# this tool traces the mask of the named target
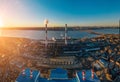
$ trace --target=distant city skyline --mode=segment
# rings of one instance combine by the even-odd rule
[[[66,24],[68,24],[68,26],[118,26],[120,17],[120,0],[0,0],[0,26],[3,27],[43,27],[44,25],[44,20],[48,18],[49,22],[48,26],[52,27],[57,26],[63,26]]]

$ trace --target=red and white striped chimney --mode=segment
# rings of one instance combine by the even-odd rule
[[[22,70],[22,74],[24,77],[25,73],[25,69]]]
[[[33,76],[33,73],[31,69],[30,71],[30,78],[34,77]]]
[[[91,78],[94,79],[94,71],[95,70],[91,69]]]
[[[85,80],[86,79],[85,76],[85,71],[82,71],[82,79]]]

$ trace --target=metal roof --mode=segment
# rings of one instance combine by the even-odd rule
[[[25,70],[25,74],[23,76],[22,71],[16,80],[16,82],[36,82],[40,74],[41,73],[37,70],[33,70],[32,73],[33,77],[31,79],[30,76],[30,69],[28,68],[26,69]]]

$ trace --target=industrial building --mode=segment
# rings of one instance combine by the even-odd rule
[[[41,77],[40,72],[37,70],[32,70],[28,68],[27,69],[23,69],[19,76],[17,77],[16,82],[100,82],[100,81],[95,73],[92,69],[88,70],[82,70],[75,73],[76,76],[73,78],[68,78],[68,75],[67,70],[60,68],[52,69],[50,73],[50,77],[49,78],[45,78]]]

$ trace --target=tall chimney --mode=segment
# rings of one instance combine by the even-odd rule
[[[119,20],[119,35],[120,33],[120,18]],[[119,38],[120,40],[120,35]]]
[[[119,20],[119,28],[120,26],[120,18]]]
[[[65,43],[67,46],[67,24],[65,24]]]
[[[31,69],[30,71],[30,78],[34,77],[33,76],[33,73]]]
[[[94,79],[94,71],[95,70],[91,69],[91,78]]]
[[[83,80],[87,79],[85,77],[85,71],[82,71],[82,80]]]
[[[47,47],[48,42],[47,29],[48,20],[46,19],[44,20],[45,28],[45,47]]]
[[[46,41],[45,42],[47,48],[47,39],[48,41],[47,34],[47,24],[45,24],[45,31],[46,35],[45,38],[46,36]]]
[[[22,70],[22,74],[24,77],[25,73],[25,69]]]

